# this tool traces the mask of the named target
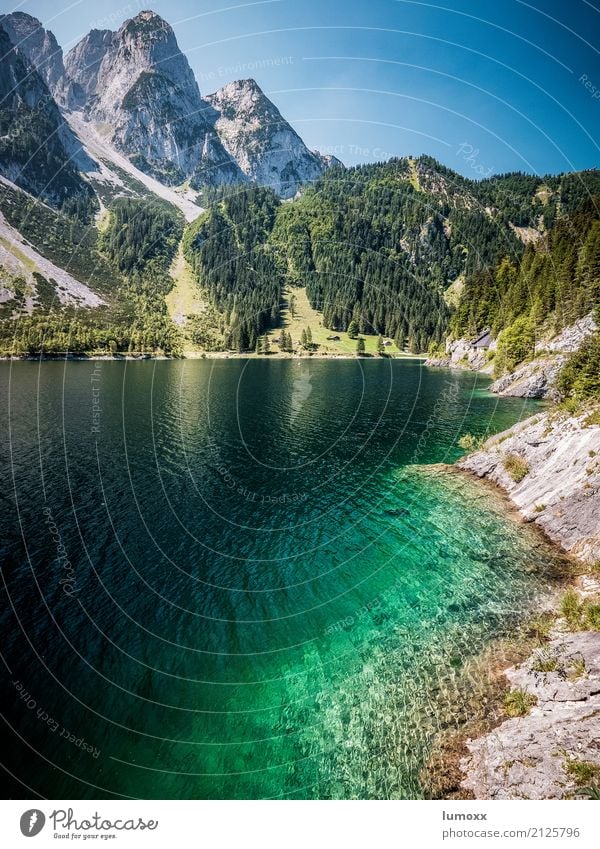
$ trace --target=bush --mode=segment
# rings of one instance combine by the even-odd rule
[[[503,459],[503,466],[513,481],[517,483],[523,480],[530,470],[525,460],[516,454],[507,454]]]
[[[565,763],[565,770],[574,780],[578,786],[583,786],[600,779],[600,765],[589,761],[579,761],[568,757]]]
[[[550,632],[554,623],[554,617],[550,614],[542,614],[542,615],[532,620],[527,624],[526,633],[527,635],[532,637],[542,643],[548,640]]]
[[[557,671],[559,665],[558,658],[555,653],[548,650],[548,649],[544,649],[537,652],[531,667],[532,671],[541,673],[545,673]]]
[[[581,613],[580,609],[581,605],[579,597],[575,591],[571,589],[569,589],[562,598],[560,606],[561,615],[565,618],[569,627],[577,629],[580,623]]]
[[[468,452],[472,452],[480,449],[486,440],[482,437],[477,437],[470,433],[467,433],[458,440],[458,446]]]

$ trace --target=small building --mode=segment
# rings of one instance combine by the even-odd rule
[[[339,335],[330,335],[326,337],[328,341],[340,341],[341,339]]]
[[[479,334],[477,338],[471,342],[471,347],[475,349],[482,350],[486,350],[490,347],[491,341],[491,329],[487,328]]]
[[[392,344],[391,340],[387,339],[385,341],[384,339],[383,345],[386,347],[391,346]]]

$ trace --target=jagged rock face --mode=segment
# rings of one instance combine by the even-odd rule
[[[553,400],[558,400],[558,394],[554,388],[557,377],[566,360],[563,355],[547,359],[535,360],[519,368],[515,371],[498,379],[489,387],[490,391],[500,395],[533,399],[549,398]]]
[[[65,69],[68,76],[82,88],[86,98],[96,92],[98,74],[101,63],[111,46],[114,35],[113,31],[93,29],[71,50],[67,54],[65,58]]]
[[[567,353],[571,353],[579,350],[586,339],[599,328],[598,327],[591,313],[563,330],[560,334],[548,342],[544,342],[540,343],[539,348],[548,350],[554,352]]]
[[[45,30],[37,19],[23,13],[14,13],[1,18],[9,36],[37,69],[60,106],[70,110],[84,109],[87,119],[102,126],[103,135],[108,130],[110,143],[140,169],[170,186],[188,181],[192,187],[252,182],[271,187],[283,197],[293,197],[302,183],[313,181],[336,159],[310,151],[252,79],[229,84],[207,100],[202,98],[191,67],[179,49],[172,27],[154,12],[145,11],[124,23],[118,31],[92,30],[68,54],[65,60],[53,34]]]
[[[202,99],[193,73],[186,58],[180,51],[172,28],[154,12],[143,12],[124,24],[110,39],[106,33],[86,37],[68,56],[68,66],[75,79],[81,79],[88,94],[87,113],[91,120],[111,126],[112,132],[111,142],[139,168],[168,184],[178,184],[189,178],[194,185],[240,182],[244,179],[237,165],[223,148],[214,130],[212,109]]]
[[[236,161],[245,175],[258,184],[270,187],[283,198],[293,197],[303,183],[312,182],[332,163],[333,159],[310,151],[272,102],[267,98],[253,79],[232,82],[206,98],[218,113],[215,126],[225,148]]]
[[[16,12],[0,17],[0,22],[14,45],[25,54],[45,82],[58,104],[64,108],[71,109],[81,106],[83,102],[83,92],[66,74],[63,59],[63,52],[52,32],[45,30],[39,20],[23,12]]]
[[[77,171],[94,169],[94,165],[84,153],[80,144],[65,122],[47,86],[23,53],[15,48],[5,30],[0,26],[0,141],[0,173],[15,184],[52,205],[61,207],[69,198],[89,196],[92,191]]]

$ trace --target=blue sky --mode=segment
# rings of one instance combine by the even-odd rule
[[[198,78],[202,93],[210,93],[234,78],[254,77],[310,146],[336,154],[348,165],[383,159],[396,155],[428,153],[465,174],[474,177],[511,170],[545,173],[600,166],[600,9],[587,0],[530,0],[501,0],[488,4],[473,0],[440,0],[434,4],[409,0],[267,0],[260,2],[173,0],[105,0],[101,3],[66,0],[27,0],[12,7],[39,17],[66,50],[91,28],[114,28],[143,8],[152,8],[169,21]]]

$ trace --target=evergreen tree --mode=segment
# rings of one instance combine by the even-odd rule
[[[361,356],[364,355],[365,351],[365,342],[363,338],[359,338],[357,341],[356,350],[357,355]]]
[[[358,323],[354,320],[351,320],[348,326],[347,332],[350,339],[353,339],[357,338],[359,331]]]

